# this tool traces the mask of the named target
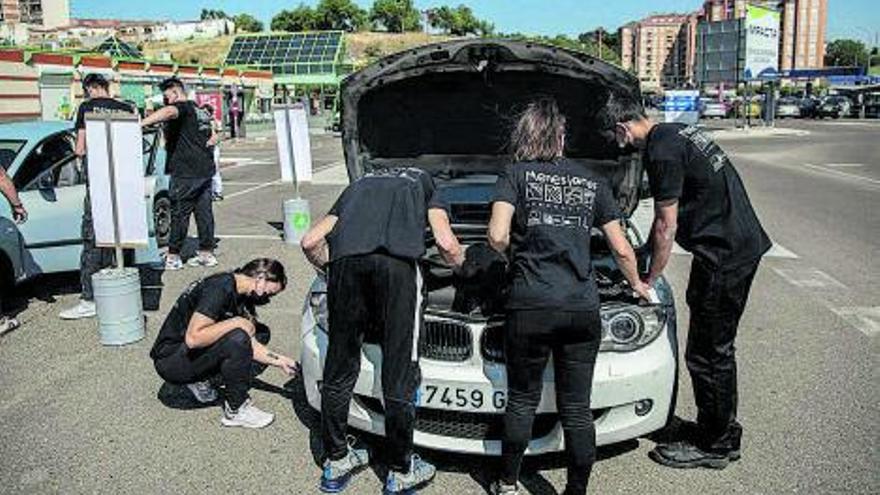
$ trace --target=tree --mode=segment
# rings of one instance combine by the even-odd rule
[[[303,31],[315,29],[318,23],[317,14],[313,9],[301,3],[299,6],[292,10],[283,10],[274,16],[271,21],[270,26],[273,31],[287,31],[291,32],[298,31]]]
[[[862,66],[867,65],[868,56],[868,52],[864,44],[859,41],[848,39],[839,39],[829,43],[826,49],[825,62],[825,66]]]
[[[233,21],[238,32],[259,32],[263,30],[263,24],[254,17],[246,13],[242,13],[233,17]]]
[[[421,30],[420,15],[419,11],[414,6],[412,0],[376,0],[371,11],[370,18],[373,22],[382,26],[389,32],[396,32],[417,31]]]
[[[316,29],[343,30],[349,32],[357,31],[368,25],[368,17],[366,12],[355,4],[350,0],[321,0],[315,10],[317,22]]]
[[[443,6],[433,10],[429,15],[429,22],[432,27],[436,29],[440,29],[449,34],[460,36],[465,36],[470,34],[484,36],[491,35],[494,31],[494,25],[487,21],[478,19],[473,13],[470,7],[462,4],[454,8],[447,6]]]
[[[200,17],[201,20],[206,20],[225,19],[229,17],[223,10],[202,9]]]

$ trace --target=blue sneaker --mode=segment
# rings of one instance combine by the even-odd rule
[[[414,454],[411,458],[410,465],[410,469],[408,473],[402,473],[394,471],[389,471],[386,481],[383,494],[388,495],[396,494],[409,495],[414,494],[418,488],[432,480],[436,474],[436,470],[435,466],[425,461],[421,460],[419,456]]]
[[[354,449],[350,443],[348,449],[348,454],[340,460],[325,460],[323,466],[323,472],[320,480],[319,491],[326,493],[340,493],[346,488],[353,475],[362,468],[368,465],[369,459],[369,455],[367,449]]]

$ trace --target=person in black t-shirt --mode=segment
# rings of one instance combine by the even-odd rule
[[[742,428],[737,419],[737,394],[735,348],[734,342],[738,324],[746,304],[751,284],[763,254],[772,246],[752,207],[741,179],[724,151],[700,129],[682,124],[657,124],[647,118],[639,105],[623,100],[611,100],[608,106],[608,126],[614,128],[615,137],[621,147],[634,146],[644,151],[644,162],[655,204],[655,216],[650,236],[653,249],[653,256],[647,282],[652,283],[665,269],[675,240],[694,256],[687,291],[687,300],[691,313],[686,354],[686,361],[692,380],[698,413],[696,427],[685,428],[683,441],[657,446],[650,454],[652,459],[664,465],[681,468],[698,467],[723,468],[731,461],[739,460]]]
[[[84,201],[81,229],[83,244],[80,261],[81,297],[76,305],[61,312],[58,317],[68,320],[93,317],[96,315],[92,281],[92,275],[104,268],[113,265],[115,254],[113,249],[96,247],[89,192],[86,160],[87,150],[85,122],[85,115],[90,113],[105,114],[135,114],[137,109],[131,104],[110,97],[108,81],[100,74],[93,73],[85,76],[82,81],[83,90],[88,98],[79,107],[76,114],[74,125],[76,136],[75,154],[80,158],[82,165],[82,178],[86,185],[86,193]]]
[[[523,455],[531,437],[531,428],[542,391],[542,375],[552,353],[555,370],[557,406],[563,429],[568,462],[567,494],[585,494],[595,454],[595,432],[590,406],[592,376],[601,338],[598,294],[590,254],[591,229],[601,227],[624,275],[639,296],[648,299],[648,287],[639,279],[635,255],[621,228],[621,213],[608,183],[599,176],[563,157],[566,119],[553,98],[541,98],[529,104],[519,119],[510,139],[514,162],[498,179],[489,226],[489,243],[497,252],[510,254],[510,286],[507,304],[505,347],[508,393],[502,444],[502,475],[492,486],[492,493],[515,493]]]
[[[276,366],[289,375],[296,375],[299,365],[292,359],[269,350],[266,345],[269,339],[269,328],[257,321],[255,307],[267,304],[271,298],[284,290],[287,281],[283,266],[277,260],[262,258],[253,260],[235,271],[219,273],[192,283],[178,299],[164,321],[150,354],[159,375],[169,383],[186,385],[200,403],[210,403],[217,400],[217,392],[210,382],[219,375],[225,387],[225,399],[221,421],[224,426],[239,426],[249,428],[262,428],[271,423],[275,416],[256,408],[248,394],[253,376],[263,370],[266,365]]]
[[[212,207],[212,178],[215,172],[215,164],[211,147],[214,139],[210,119],[199,119],[199,109],[194,102],[187,100],[184,85],[179,79],[172,77],[162,82],[160,86],[167,104],[144,119],[141,125],[146,126],[167,121],[165,136],[166,142],[166,170],[171,174],[170,193],[172,213],[171,228],[165,270],[180,270],[183,266],[180,254],[188,230],[190,214],[194,214],[198,233],[199,246],[197,255],[189,260],[188,264],[192,266],[217,266],[217,261],[214,255],[214,219]]]
[[[346,440],[347,419],[352,393],[360,367],[361,346],[366,329],[378,323],[383,354],[381,367],[390,471],[386,483],[386,492],[396,493],[427,482],[435,475],[434,467],[412,455],[412,438],[415,415],[415,396],[419,382],[418,355],[418,331],[423,305],[421,276],[417,263],[426,250],[426,223],[430,224],[440,252],[451,266],[460,266],[463,260],[462,250],[450,227],[446,211],[433,198],[435,188],[430,174],[417,168],[378,169],[360,178],[347,187],[325,217],[303,237],[302,249],[312,264],[328,271],[328,294],[329,338],[321,392],[322,433],[325,457],[320,489],[334,493],[344,489],[354,472],[368,463],[367,451],[350,447]]]

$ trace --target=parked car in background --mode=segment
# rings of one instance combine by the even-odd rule
[[[776,113],[776,118],[796,118],[801,116],[800,107],[798,100],[792,97],[784,97],[777,100]]]
[[[817,113],[817,117],[820,118],[830,117],[835,119],[849,116],[852,109],[852,102],[846,96],[834,95],[823,99],[818,107]]]
[[[727,118],[729,115],[731,107],[726,101],[710,98],[700,98],[700,116],[703,118]]]
[[[818,113],[819,100],[813,97],[803,97],[798,102],[800,116],[803,118],[816,118]]]
[[[864,105],[864,114],[866,118],[880,118],[880,92],[872,92],[864,95],[863,103]]]
[[[6,201],[0,203],[0,241],[0,290],[9,289],[16,284],[41,274],[79,270],[82,246],[81,223],[86,186],[79,158],[74,154],[75,134],[70,122],[24,122],[0,125],[0,164],[12,179],[29,214],[28,222],[18,225],[6,220],[12,216]],[[149,247],[135,250],[135,263],[144,264],[161,261],[155,239],[158,229],[167,230],[166,219],[155,216],[163,197],[167,199],[168,179],[165,175],[165,154],[159,145],[159,134],[155,131],[145,131],[143,142],[143,152],[148,210],[147,217],[151,242]]]
[[[535,88],[554,97],[568,118],[569,158],[608,178],[623,211],[631,215],[639,201],[642,166],[637,156],[624,154],[603,136],[595,110],[605,104],[610,94],[639,98],[638,79],[619,68],[584,54],[528,42],[474,39],[433,44],[388,57],[349,76],[343,84],[342,141],[349,178],[391,167],[418,167],[431,172],[441,197],[448,204],[454,232],[465,245],[485,241],[494,184],[511,159],[503,152],[509,128],[507,117],[535,97]],[[494,291],[469,292],[440,256],[432,239],[426,239],[427,254],[422,261],[426,292],[425,319],[419,337],[420,392],[417,396],[414,441],[418,446],[449,451],[499,456],[507,393],[504,346],[504,315],[493,302],[502,296]],[[676,317],[672,289],[664,277],[656,284],[660,304],[640,304],[632,295],[600,230],[592,229],[591,252],[600,295],[603,329],[592,389],[592,407],[599,446],[634,439],[664,427],[675,408],[677,365]],[[320,409],[322,376],[328,340],[327,289],[323,276],[315,277],[305,297],[301,323],[301,357],[303,381],[309,406]],[[375,330],[367,329],[348,419],[350,427],[379,435],[385,434],[381,381],[382,355]],[[556,407],[553,365],[543,373],[543,390],[528,451],[529,455],[562,450],[563,436]],[[589,200],[582,189],[548,185],[541,193],[568,202]],[[628,221],[623,225],[638,250],[641,270],[648,268],[644,233]]]

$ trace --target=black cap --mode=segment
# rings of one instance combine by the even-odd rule
[[[82,80],[82,86],[84,90],[90,87],[97,86],[105,89],[109,89],[109,84],[106,78],[102,74],[96,73],[90,73],[85,76]]]

